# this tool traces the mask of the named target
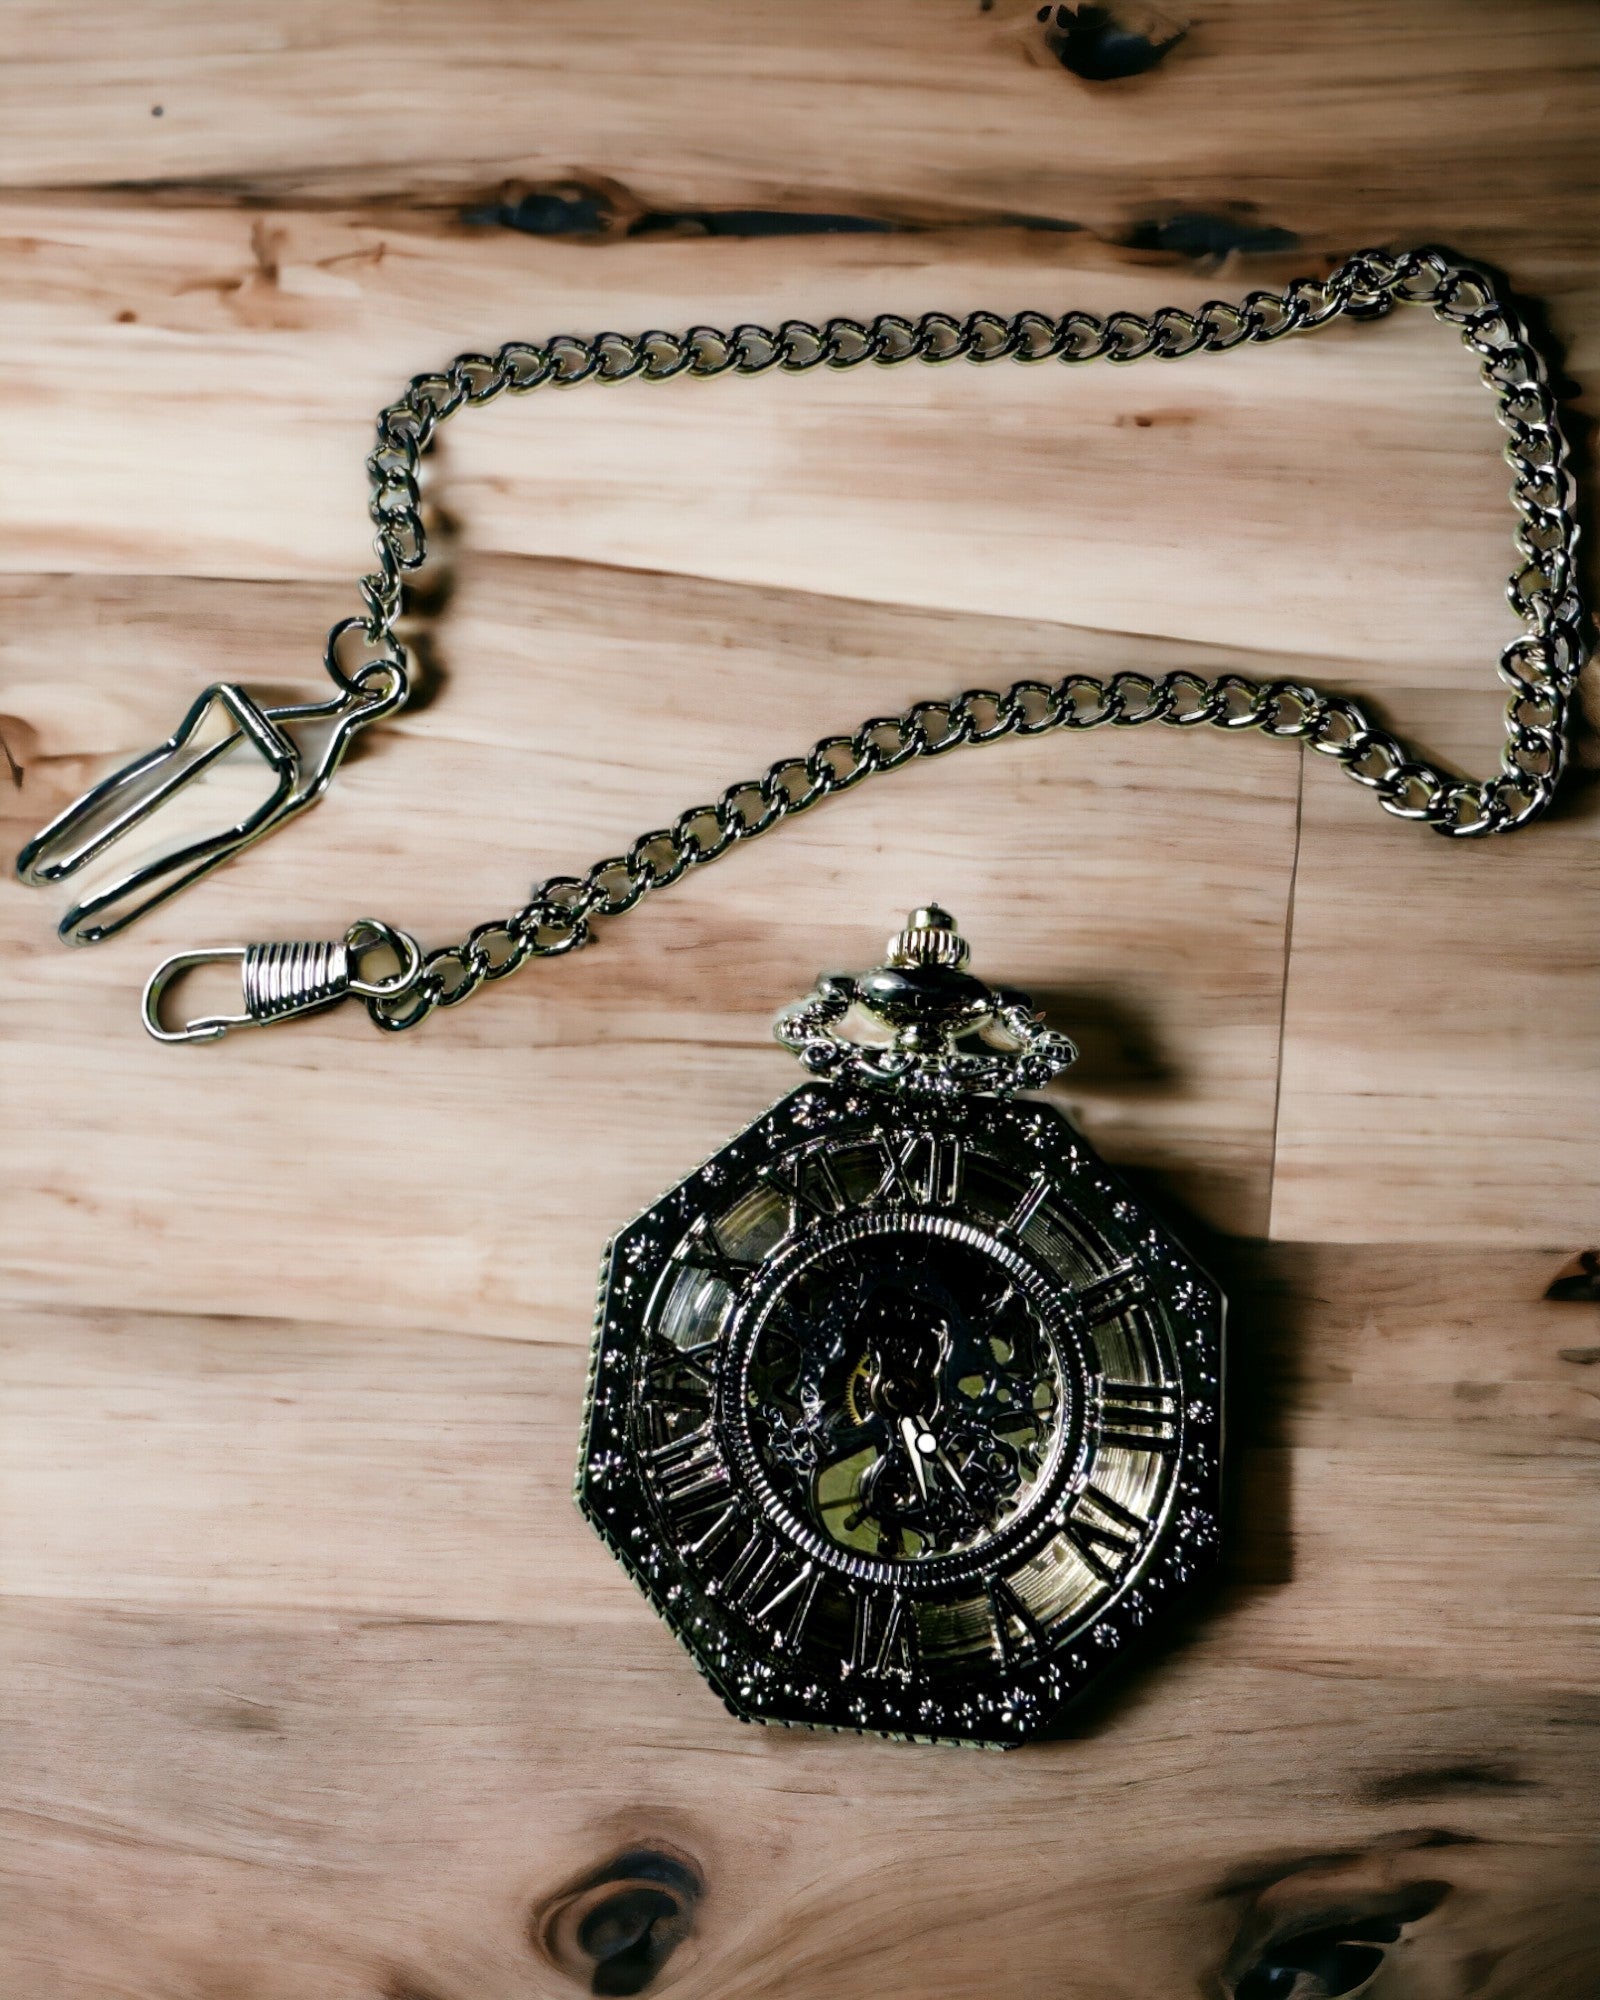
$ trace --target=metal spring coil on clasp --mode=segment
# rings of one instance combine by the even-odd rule
[[[343,940],[277,942],[251,945],[247,950],[242,967],[243,1002],[251,1021],[263,1023],[312,1010],[342,998],[350,988],[349,952]]]
[[[375,919],[363,918],[351,925],[339,940],[279,942],[214,948],[175,954],[156,968],[144,988],[143,1011],[146,1028],[158,1041],[213,1041],[234,1028],[265,1024],[318,1010],[353,994],[372,1004],[393,998],[414,986],[422,960],[415,938]],[[161,1016],[167,987],[193,969],[225,962],[239,965],[245,1011],[236,1015],[205,1014],[169,1028]],[[362,977],[363,953],[381,949],[393,954],[394,970],[371,977]]]

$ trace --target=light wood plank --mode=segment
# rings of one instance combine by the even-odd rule
[[[345,1014],[179,1057],[144,1044],[130,1007],[145,966],[176,943],[336,931],[367,907],[441,938],[828,728],[920,695],[1067,666],[1234,665],[1345,686],[1475,770],[1493,754],[1509,524],[1487,401],[1449,335],[1413,317],[1178,369],[939,371],[536,398],[451,427],[433,487],[460,532],[430,642],[446,681],[355,763],[317,815],[116,947],[69,957],[48,938],[47,898],[3,891],[0,1545],[0,1983],[36,2000],[555,2000],[593,1987],[576,1917],[594,1874],[641,1848],[700,1869],[706,1892],[653,1989],[730,2000],[1103,2000],[1281,1983],[1286,1937],[1401,1919],[1376,1995],[1568,2000],[1597,1989],[1593,1304],[1543,1297],[1594,1221],[1593,816],[1580,780],[1550,825],[1479,853],[1386,822],[1325,763],[1279,745],[1149,731],[1004,748],[871,787],[648,906],[593,953],[536,972],[399,1042]],[[1590,158],[1600,20],[1577,0],[1487,9],[1471,0],[1215,0],[1151,74],[1110,84],[1070,76],[1031,0],[598,9],[567,0],[215,7],[0,4],[0,399],[9,451],[0,497],[0,727],[26,778],[3,796],[17,838],[108,762],[164,735],[195,686],[224,674],[302,692],[366,553],[361,464],[373,411],[412,371],[515,334],[869,310],[1194,301],[1279,281],[1363,242],[1449,240],[1539,297],[1580,384],[1600,368]],[[609,1228],[783,1087],[767,1020],[823,964],[866,963],[904,903],[952,900],[992,972],[1033,984],[1086,1050],[1064,1096],[1101,1144],[1184,1210],[1235,1300],[1234,1505],[1225,1588],[1076,1737],[999,1759],[736,1728],[575,1517],[566,1494],[596,1247]],[[595,213],[597,242],[539,240],[497,222],[526,189]],[[774,238],[772,217],[727,209],[868,218],[879,233]]]
[[[1580,201],[1551,205],[1591,137],[1596,18],[1579,0],[1554,0],[1516,13],[1446,0],[1398,10],[1370,0],[1217,0],[1198,17],[1182,5],[1132,10],[1191,30],[1153,74],[1107,85],[1083,82],[1053,59],[1033,0],[881,0],[868,11],[845,0],[753,0],[736,18],[692,0],[666,0],[644,19],[597,10],[580,0],[465,0],[444,12],[357,0],[332,15],[315,0],[276,0],[243,14],[152,0],[132,11],[103,0],[62,10],[37,0],[12,0],[0,180],[17,187],[214,182],[225,195],[275,190],[479,199],[506,179],[611,174],[658,208],[769,205],[915,219],[1024,214],[1108,233],[1178,207],[1355,242],[1416,230],[1420,213],[1445,237],[1492,232],[1498,242],[1590,242]]]
[[[578,1518],[569,1497],[585,1358],[581,1346],[257,1319],[13,1311],[7,1335],[7,1476],[13,1510],[36,1530],[6,1561],[5,1585],[19,1595],[150,1605],[166,1603],[644,1629],[650,1613]],[[1223,1255],[1236,1306],[1237,1456],[1242,1502],[1233,1564],[1244,1587],[1221,1620],[1199,1626],[1195,1642],[1284,1670],[1438,1676],[1464,1656],[1486,1683],[1585,1690],[1600,1611],[1591,1556],[1599,1509],[1588,1478],[1598,1431],[1580,1367],[1560,1356],[1584,1310],[1543,1298],[1555,1260],[1538,1254],[1281,1247]]]
[[[1588,1242],[1600,1202],[1600,820],[1576,779],[1565,808],[1528,835],[1483,844],[1416,837],[1415,829],[1382,820],[1349,786],[1306,784],[1296,880],[1271,1233],[1329,1240],[1371,1240],[1404,1214],[1407,1233],[1427,1240],[1577,1247]],[[1426,738],[1467,762],[1449,703],[1432,691],[1411,701]]]
[[[1292,342],[1166,367],[901,369],[710,384],[688,380],[511,399],[451,424],[436,453],[434,490],[471,545],[1237,647],[1243,655],[1296,653],[1306,670],[1360,687],[1404,680],[1491,687],[1497,647],[1515,630],[1501,595],[1511,528],[1492,406],[1460,344],[1421,313],[1375,327],[1343,324]],[[1154,307],[1304,270],[1304,256],[1228,275],[1159,268],[1078,238],[976,236],[931,259],[919,239],[628,245],[602,255],[407,222],[213,209],[124,211],[59,203],[11,206],[0,308],[0,411],[13,435],[14,477],[0,496],[0,560],[12,569],[353,578],[369,559],[362,462],[374,414],[416,372],[463,350],[574,327],[685,325],[883,310]],[[1582,287],[1560,309],[1591,352]]]
[[[362,754],[318,812],[112,945],[67,955],[43,931],[47,898],[10,889],[9,1096],[18,1113],[0,1140],[19,1222],[2,1254],[10,1287],[37,1300],[316,1315],[586,1341],[596,1261],[607,1235],[787,1088],[796,1071],[770,1040],[771,1017],[830,966],[874,964],[904,910],[935,894],[963,913],[991,974],[1028,986],[1085,1044],[1065,1092],[1099,1142],[1123,1161],[1159,1170],[1217,1227],[1265,1228],[1297,767],[1284,746],[1163,730],[1012,743],[910,770],[826,806],[605,928],[598,949],[544,965],[407,1037],[379,1037],[356,1009],[182,1053],[148,1044],[135,1022],[136,986],[157,954],[193,940],[336,934],[369,909],[440,939],[522,899],[531,877],[578,867],[816,736],[1003,662],[1006,677],[1126,658],[1119,641],[1013,621],[957,619],[673,579],[486,558],[468,563],[439,641],[449,692]],[[145,659],[94,718],[25,679],[10,706],[33,708],[42,756],[11,809],[42,819],[83,780],[84,760],[52,756],[76,731],[126,747],[163,733],[188,697],[197,652],[259,618],[258,665],[270,683],[295,672],[292,620],[270,621],[259,591],[108,583],[17,600],[10,644],[23,672],[52,634],[84,646],[126,614],[113,656]],[[1175,861],[1152,879],[1142,857],[1163,828]],[[1184,963],[1181,982],[1163,976],[1152,937]],[[154,618],[190,628],[168,653]],[[537,647],[543,686],[529,699],[528,649]]]
[[[18,1831],[11,1877],[28,1910],[7,1962],[60,2000],[168,2000],[247,1981],[251,2000],[412,2000],[563,2000],[588,1984],[551,1965],[528,1939],[573,1880],[640,1846],[692,1857],[708,1883],[694,1932],[659,1980],[716,2000],[781,1992],[801,2000],[1026,2000],[1044,1962],[1065,2000],[1177,1981],[1203,1992],[1267,1877],[1317,1922],[1412,1882],[1440,1885],[1449,1897],[1406,1958],[1456,1980],[1494,1961],[1494,2000],[1561,2000],[1593,1983],[1597,1958],[1588,1912],[1595,1770],[1591,1704],[1546,1696],[1485,1707],[1473,1682],[1450,1678],[1410,1691],[1373,1676],[1287,1675],[1229,1666],[1227,1700],[1213,1709],[1191,1663],[1168,1666],[1162,1702],[1123,1712],[1106,1738],[990,1759],[941,1757],[931,1783],[905,1747],[743,1730],[712,1713],[670,1641],[587,1640],[514,1626],[191,1612],[135,1613],[51,1605],[18,1607],[10,1637],[21,1716],[7,1752]],[[621,1742],[601,1719],[623,1709],[637,1732]]]

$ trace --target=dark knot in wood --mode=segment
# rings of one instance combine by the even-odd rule
[[[1363,1854],[1312,1858],[1258,1884],[1244,1911],[1235,1944],[1221,1970],[1219,1985],[1228,2000],[1339,2000],[1365,1992],[1406,1929],[1432,1914],[1451,1892],[1450,1883],[1435,1879],[1408,1879],[1414,1847],[1438,1845],[1437,1836],[1400,1837]]]
[[[507,182],[490,201],[467,204],[461,219],[472,227],[494,225],[537,236],[562,238],[575,243],[601,244],[644,236],[740,238],[852,233],[883,233],[916,227],[915,223],[870,214],[798,209],[665,207],[644,204],[624,183],[598,175],[580,179],[566,179],[531,185]]]
[[[1175,21],[1133,0],[1115,0],[1115,4],[1052,5],[1039,9],[1038,19],[1044,26],[1046,47],[1062,66],[1086,81],[1110,81],[1140,75],[1156,67],[1187,34],[1187,23]]]
[[[694,1928],[696,1909],[705,1888],[700,1871],[687,1859],[652,1847],[624,1850],[533,1911],[529,1926],[534,1944],[548,1960],[594,1995],[621,1996],[644,1993]]]
[[[1568,1262],[1547,1287],[1545,1298],[1555,1301],[1600,1304],[1600,1250],[1589,1249],[1579,1253]]]

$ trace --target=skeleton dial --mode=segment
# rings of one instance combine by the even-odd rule
[[[578,1501],[739,1716],[1005,1746],[1035,1733],[1212,1561],[1216,1535],[1221,1299],[1180,1248],[1141,1212],[1068,1123],[1048,1106],[977,1098],[917,1107],[816,1082],[797,1091],[615,1239],[605,1266]]]

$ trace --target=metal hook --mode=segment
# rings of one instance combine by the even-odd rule
[[[242,742],[257,750],[277,778],[269,797],[236,823],[142,864],[69,909],[58,930],[69,944],[93,944],[111,936],[315,802],[325,791],[356,732],[402,706],[409,688],[400,658],[373,659],[350,675],[337,662],[338,641],[361,621],[352,619],[335,628],[328,641],[327,667],[339,691],[322,701],[265,707],[239,684],[222,682],[203,690],[166,742],[110,774],[49,823],[17,856],[17,873],[30,886],[57,882],[78,871],[206,772],[211,765]],[[332,725],[317,757],[308,761],[285,723],[329,721]],[[191,750],[196,735],[214,708],[223,710],[236,725],[215,743]]]
[[[220,1038],[231,1028],[253,1024],[249,1013],[197,1017],[176,1029],[165,1028],[161,1018],[162,1003],[168,985],[192,968],[207,964],[237,961],[243,965],[250,947],[233,946],[190,951],[170,956],[153,971],[145,985],[142,1002],[143,1019],[148,1033],[157,1040],[169,1043],[195,1042]]]
[[[188,950],[168,957],[152,972],[143,991],[142,1012],[147,1031],[160,1042],[180,1043],[216,1040],[233,1028],[265,1024],[318,1011],[351,996],[389,1001],[414,985],[421,967],[421,949],[411,935],[372,918],[352,923],[341,940],[285,942]],[[237,1014],[200,1016],[172,1029],[165,1025],[161,1014],[168,986],[196,966],[239,962],[245,1010]],[[397,960],[396,970],[373,980],[360,976],[361,955],[375,948],[387,948]]]

